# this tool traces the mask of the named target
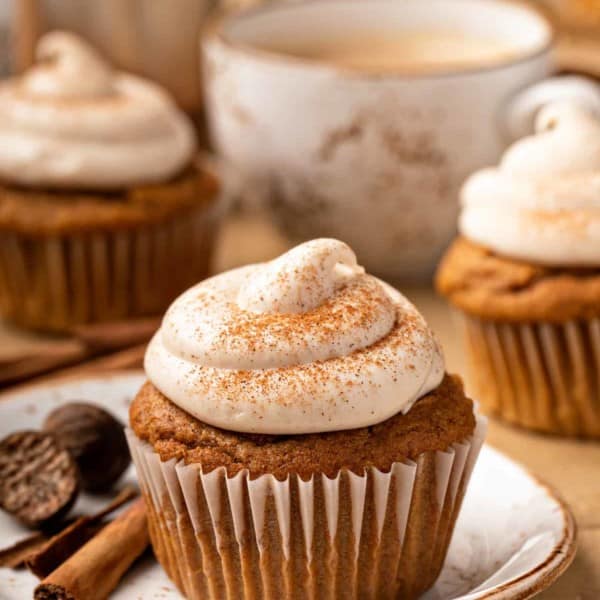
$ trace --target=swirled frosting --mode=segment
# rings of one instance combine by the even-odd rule
[[[271,262],[247,266],[218,275],[191,288],[173,303],[147,350],[144,367],[151,382],[174,403],[195,417],[214,426],[234,431],[273,434],[294,434],[349,429],[376,424],[400,412],[407,412],[418,398],[439,385],[444,373],[443,357],[434,336],[417,310],[397,291],[364,272],[349,246],[334,239],[319,239],[300,245]]]
[[[507,150],[497,168],[487,168],[476,173],[467,180],[462,191],[462,210],[458,227],[464,236],[500,254],[536,263],[557,266],[600,266],[600,116],[578,104],[563,102],[547,105],[537,115],[535,134],[519,141]]]
[[[149,81],[113,70],[93,49],[72,33],[52,32],[41,38],[37,48],[37,63],[21,77],[10,79],[0,85],[0,178],[20,185],[65,188],[108,189],[167,180],[191,162],[196,143],[192,125],[163,90]]]

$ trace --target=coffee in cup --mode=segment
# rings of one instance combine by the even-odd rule
[[[509,59],[519,53],[516,47],[508,40],[496,37],[472,35],[463,31],[438,29],[434,30],[410,31],[391,34],[348,35],[322,38],[307,44],[289,41],[274,48],[265,43],[264,50],[276,51],[293,57],[332,64],[339,67],[371,72],[386,72],[410,74],[436,73],[490,66]]]

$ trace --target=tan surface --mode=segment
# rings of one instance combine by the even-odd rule
[[[492,445],[524,465],[546,482],[555,488],[571,506],[579,527],[579,548],[573,565],[550,589],[538,596],[539,600],[600,600],[600,443],[571,441],[530,433],[492,422],[488,440]],[[223,233],[217,253],[215,268],[219,270],[248,262],[267,259],[285,250],[286,244],[264,221],[236,219],[230,222]],[[408,289],[398,286],[415,302],[437,332],[445,350],[449,370],[457,373],[463,370],[461,347],[448,308],[430,289]],[[11,329],[10,336],[0,327],[0,349],[4,350],[8,343],[12,346],[19,337]],[[37,343],[34,338],[22,343],[29,349]],[[140,350],[135,349],[137,361]]]

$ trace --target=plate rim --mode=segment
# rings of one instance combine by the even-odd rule
[[[578,530],[575,518],[569,506],[555,487],[547,483],[521,463],[488,444],[488,448],[516,466],[542,489],[546,496],[558,506],[563,523],[562,537],[551,550],[546,560],[515,579],[509,581],[480,597],[479,600],[527,600],[551,586],[570,566],[576,554]],[[52,388],[75,381],[94,380],[105,380],[109,378],[122,378],[145,375],[144,370],[140,368],[124,368],[81,374],[68,374],[35,382],[21,384],[0,393],[0,404],[21,394],[30,392],[37,388]]]
[[[509,460],[516,465],[542,489],[549,499],[555,502],[559,509],[563,522],[563,529],[561,538],[551,550],[546,560],[520,576],[507,582],[479,597],[479,600],[526,600],[549,588],[568,568],[573,561],[577,551],[578,528],[572,510],[555,487],[547,483],[519,462],[515,460],[491,446],[496,453]]]

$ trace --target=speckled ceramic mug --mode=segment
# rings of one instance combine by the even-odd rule
[[[325,236],[337,237],[352,245],[367,270],[391,278],[426,278],[455,231],[458,190],[467,173],[496,162],[511,133],[523,133],[540,95],[521,92],[551,73],[552,28],[535,10],[506,0],[403,0],[337,0],[274,4],[230,18],[205,44],[207,103],[213,141],[218,149],[241,173],[247,189],[259,189],[287,233],[296,240]],[[403,74],[350,70],[335,64],[290,56],[277,48],[349,35],[400,35],[404,32],[450,30],[508,41],[514,49],[509,58],[454,71]],[[569,84],[554,82],[550,94],[574,93]]]

